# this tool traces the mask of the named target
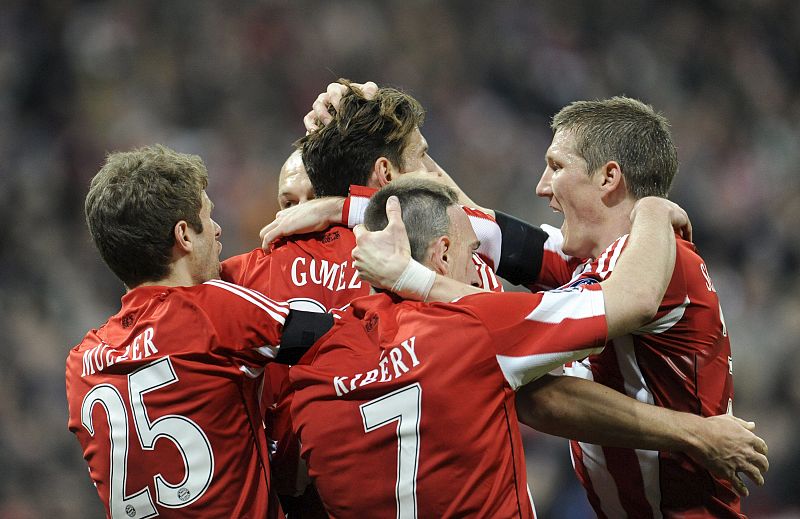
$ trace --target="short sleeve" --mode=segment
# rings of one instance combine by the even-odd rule
[[[275,301],[254,290],[220,280],[211,280],[202,285],[205,289],[197,302],[211,322],[215,336],[211,348],[216,353],[237,356],[257,364],[263,364],[276,357],[281,338],[282,330],[290,311],[288,303]]]

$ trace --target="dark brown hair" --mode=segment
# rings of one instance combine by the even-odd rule
[[[424,123],[424,109],[412,96],[392,88],[380,88],[373,99],[367,100],[358,88],[351,86],[349,92],[343,96],[331,123],[299,140],[295,145],[302,150],[303,161],[316,196],[347,196],[350,185],[367,185],[375,160],[385,156],[395,167],[402,167],[402,154],[413,131]],[[340,80],[343,84],[350,85],[348,80]]]
[[[202,203],[202,192],[208,185],[208,176],[206,168],[199,156],[179,153],[159,144],[125,152],[109,153],[103,166],[92,180],[85,202],[86,221],[93,240],[106,264],[130,289],[146,281],[156,281],[168,276],[174,239],[173,230],[176,223],[184,219],[197,233],[202,232],[202,224],[199,215]]]

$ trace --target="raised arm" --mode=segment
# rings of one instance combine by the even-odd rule
[[[647,197],[638,201],[631,215],[633,222],[626,249],[621,256],[612,277],[602,282],[605,303],[609,337],[617,337],[631,332],[651,320],[657,311],[673,273],[676,249],[673,227],[681,229],[689,227],[688,216],[679,206],[663,198]]]
[[[345,197],[322,197],[278,211],[274,220],[262,228],[259,234],[262,241],[262,248],[267,250],[270,243],[282,237],[319,231],[323,230],[332,225],[342,223],[342,213]]]
[[[517,396],[517,413],[521,422],[545,433],[604,446],[683,452],[713,473],[730,481],[739,495],[747,495],[748,491],[738,473],[744,473],[759,486],[764,482],[763,473],[768,470],[767,447],[764,441],[753,433],[754,424],[726,415],[705,418],[642,403],[607,387],[590,381],[572,377],[545,376],[519,389]]]

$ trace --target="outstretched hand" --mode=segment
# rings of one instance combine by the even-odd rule
[[[336,82],[328,85],[326,91],[318,95],[318,96],[312,105],[312,109],[306,115],[303,120],[307,133],[315,131],[329,123],[334,118],[329,109],[337,110],[340,104],[342,97],[348,92],[349,87],[341,83]],[[378,86],[373,82],[369,81],[363,84],[355,83],[349,83],[353,86],[360,89],[366,99],[373,99],[378,91]]]
[[[272,242],[282,237],[319,231],[323,230],[332,225],[341,222],[342,207],[344,202],[344,198],[338,197],[325,197],[316,199],[281,210],[276,215],[275,220],[263,227],[259,234],[262,241],[262,247],[266,252]]]
[[[389,222],[384,229],[379,231],[368,231],[363,225],[359,225],[354,228],[356,246],[352,253],[355,267],[358,271],[361,279],[376,287],[391,290],[406,268],[411,258],[411,249],[403,220],[399,200],[394,196],[387,198],[386,207],[386,214]]]
[[[748,496],[749,492],[742,478],[742,474],[760,486],[764,484],[763,473],[768,470],[769,464],[767,457],[768,448],[764,440],[754,434],[755,424],[730,415],[721,415],[704,418],[705,434],[697,435],[701,442],[697,449],[687,453],[695,460],[714,474],[731,482],[734,490],[741,496]]]

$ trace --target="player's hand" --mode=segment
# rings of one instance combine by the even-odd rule
[[[352,253],[355,267],[358,271],[361,279],[376,287],[391,290],[408,265],[411,255],[410,245],[403,221],[399,200],[393,195],[386,200],[386,212],[389,222],[384,230],[371,232],[362,225],[358,225],[354,229],[356,245]]]
[[[743,474],[760,486],[764,484],[763,474],[768,470],[769,464],[767,457],[768,448],[764,440],[754,434],[755,424],[729,415],[720,415],[702,419],[704,428],[697,436],[700,445],[688,453],[692,458],[714,474],[731,482],[735,491],[742,496],[747,496],[749,492],[742,478]]]
[[[312,105],[312,109],[306,115],[303,120],[307,133],[315,131],[329,123],[334,117],[329,109],[337,110],[340,104],[342,97],[348,92],[349,87],[341,83],[336,82],[329,84],[325,92],[320,93]],[[379,87],[373,82],[369,81],[363,84],[355,83],[349,83],[353,86],[360,89],[366,99],[373,99],[377,93]]]
[[[691,222],[685,210],[673,202],[661,197],[650,196],[641,199],[636,202],[630,216],[632,222],[639,211],[663,211],[667,214],[674,229],[684,240],[692,242],[692,229]]]
[[[322,197],[281,210],[276,215],[275,220],[262,228],[259,235],[262,240],[262,248],[267,252],[270,243],[282,237],[319,231],[323,230],[334,224],[341,223],[341,217],[343,205],[345,199],[341,197]]]

